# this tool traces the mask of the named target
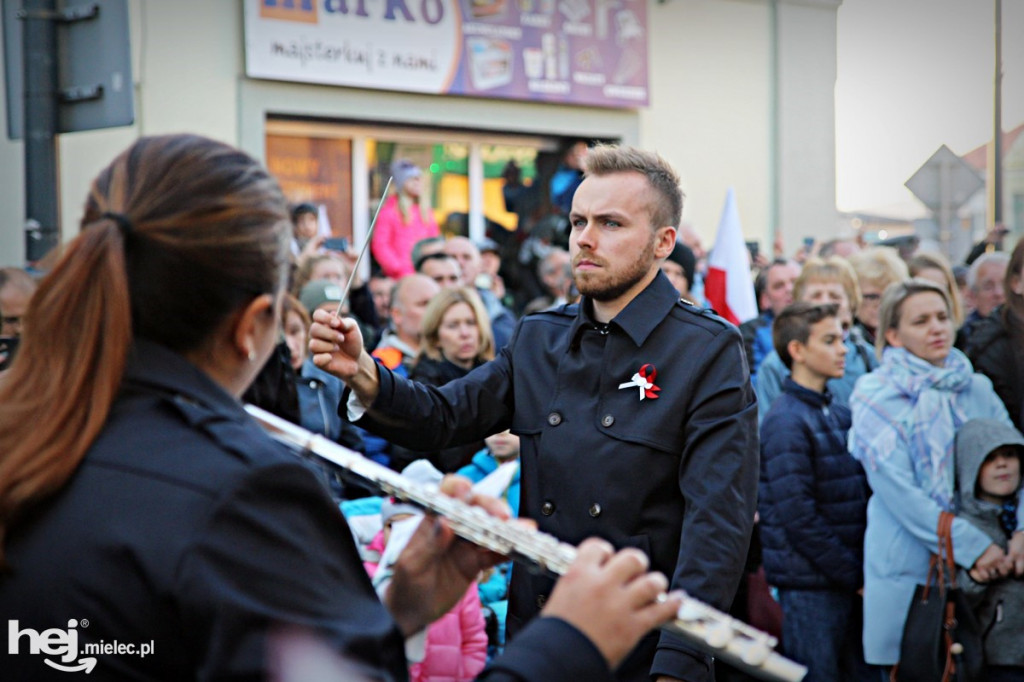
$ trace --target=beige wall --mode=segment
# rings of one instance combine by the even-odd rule
[[[837,235],[839,226],[835,200],[835,134],[836,28],[838,0],[794,0],[778,3],[778,138],[777,153],[778,225],[788,253],[795,251],[804,237],[812,236],[821,242]]]
[[[649,8],[651,107],[641,113],[641,144],[664,155],[680,172],[685,194],[684,218],[702,234],[705,248],[711,248],[728,187],[735,187],[741,220],[748,239],[765,239],[769,217],[770,50],[769,15],[767,3],[730,0],[671,0],[663,4],[654,4]]]

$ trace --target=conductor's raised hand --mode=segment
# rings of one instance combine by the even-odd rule
[[[669,584],[666,576],[657,572],[648,572],[649,562],[646,555],[635,549],[625,549],[615,553],[610,543],[592,537],[580,545],[576,559],[557,583],[542,612],[543,616],[556,617],[568,622],[587,636],[603,655],[611,668],[616,668],[646,633],[674,618],[682,604],[681,594],[670,594],[667,599],[661,599]]]
[[[341,317],[335,313],[321,309],[313,312],[313,323],[310,328],[309,347],[314,364],[318,367],[344,380],[352,378],[359,370],[359,359],[364,349],[363,342],[359,328],[353,319]]]

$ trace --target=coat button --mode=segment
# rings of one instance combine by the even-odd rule
[[[591,517],[596,518],[600,516],[602,512],[602,509],[599,503],[593,503],[589,509],[589,513]]]
[[[543,503],[541,509],[541,513],[545,516],[550,516],[554,511],[555,507],[553,503],[549,501]]]
[[[536,603],[538,608],[542,608],[545,606],[547,599],[547,595],[541,594],[536,597]]]
[[[615,418],[611,415],[606,415],[602,418],[601,422],[604,427],[610,427],[615,423]]]
[[[552,426],[558,426],[562,421],[562,416],[556,412],[551,412],[548,417],[548,423]]]

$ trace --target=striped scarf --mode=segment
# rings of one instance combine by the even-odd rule
[[[881,366],[876,372],[881,373],[911,406],[905,434],[910,450],[909,454],[917,481],[924,491],[945,510],[953,511],[953,449],[956,430],[966,419],[956,395],[970,386],[973,369],[967,357],[957,349],[952,350],[943,367],[932,365],[902,348],[888,347],[883,352]],[[895,414],[883,414],[872,410],[865,414],[869,419],[853,438],[857,441],[851,451],[859,458],[873,465],[891,457]]]

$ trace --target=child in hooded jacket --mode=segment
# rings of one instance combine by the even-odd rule
[[[988,419],[973,419],[963,425],[956,437],[955,454],[960,506],[957,514],[990,536],[995,543],[1006,550],[1011,539],[1024,533],[1024,510],[1022,506],[1022,460],[1024,456],[1024,436],[1014,428],[1000,421]],[[984,635],[984,649],[990,682],[1024,682],[1024,579],[1011,573],[1007,577],[992,580],[962,568],[958,573],[958,584],[971,601]]]

